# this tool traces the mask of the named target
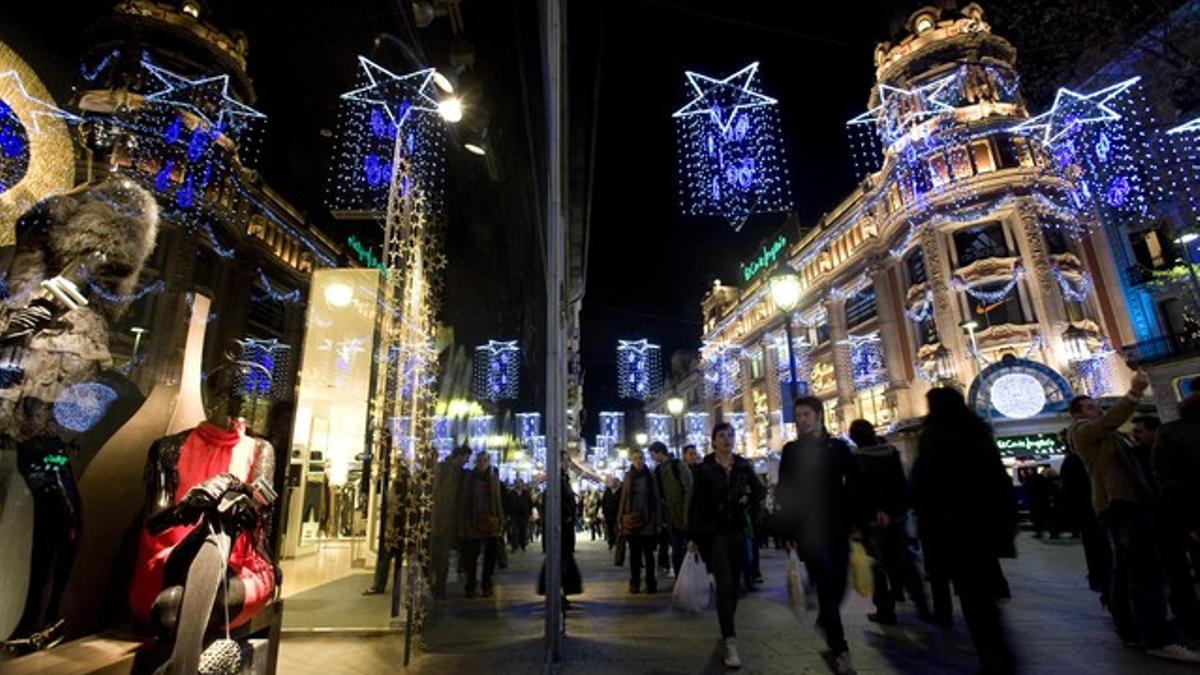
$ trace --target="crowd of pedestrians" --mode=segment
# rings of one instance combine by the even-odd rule
[[[899,622],[898,604],[909,602],[919,621],[952,625],[955,596],[984,673],[1015,673],[1017,663],[1002,622],[1001,601],[1012,595],[999,560],[1014,557],[1018,515],[1013,477],[1005,467],[991,427],[968,406],[958,389],[936,387],[926,392],[927,410],[908,469],[900,451],[863,419],[849,424],[849,442],[826,431],[822,401],[804,396],[793,403],[796,437],[782,447],[775,484],[735,451],[734,429],[723,422],[712,427],[711,452],[704,456],[686,445],[678,458],[660,441],[648,446],[652,466],[640,450],[630,450],[627,473],[576,496],[565,468],[562,476],[563,592],[567,597],[582,591],[582,578],[573,556],[577,533],[605,541],[617,565],[628,565],[630,594],[656,593],[680,572],[686,554],[698,551],[713,585],[723,664],[732,670],[742,667],[737,645],[736,614],[739,594],[763,582],[757,562],[769,535],[802,562],[816,594],[817,628],[824,638],[832,671],[854,673],[841,613],[854,546],[861,545],[871,560],[873,622],[887,626]],[[1128,394],[1105,411],[1096,400],[1081,395],[1069,403],[1073,423],[1063,434],[1068,449],[1060,471],[1017,469],[1035,538],[1067,532],[1082,538],[1089,586],[1112,615],[1115,630],[1126,646],[1175,661],[1200,662],[1188,638],[1200,624],[1200,606],[1194,588],[1200,540],[1200,408],[1200,393],[1180,403],[1180,419],[1162,426],[1156,417],[1135,415],[1148,380],[1138,372]],[[493,594],[495,569],[504,564],[502,553],[524,551],[537,534],[544,492],[519,480],[503,486],[485,451],[467,468],[470,450],[454,449],[435,471],[432,529],[434,596],[444,599],[451,550],[456,550],[467,597]]]

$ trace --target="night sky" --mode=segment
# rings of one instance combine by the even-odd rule
[[[635,0],[627,2],[572,2],[570,19],[572,122],[585,139],[597,123],[593,171],[572,178],[592,183],[587,289],[582,319],[588,439],[594,436],[598,411],[637,407],[617,399],[614,362],[616,340],[646,338],[662,345],[665,366],[674,350],[700,347],[700,299],[715,278],[733,280],[739,265],[780,229],[783,213],[754,217],[736,234],[721,220],[680,216],[677,202],[675,129],[670,114],[689,100],[685,69],[721,78],[756,60],[763,92],[777,98],[794,204],[801,225],[812,226],[856,184],[843,122],[864,110],[873,80],[872,50],[916,7],[934,2],[797,3],[774,0]],[[444,315],[464,346],[495,339],[520,339],[525,349],[522,395],[511,410],[543,408],[544,296],[539,235],[544,156],[536,3],[528,0],[466,0],[461,7],[477,66],[461,81],[470,116],[488,125],[501,175],[490,178],[482,163],[455,147],[447,158],[450,269]],[[270,117],[260,170],[269,182],[340,242],[351,232],[370,239],[372,225],[335,223],[323,206],[332,141],[337,95],[355,85],[357,54],[372,54],[383,64],[403,73],[405,56],[386,46],[372,50],[379,34],[410,36],[394,0],[343,0],[333,3],[211,1],[204,3],[206,16],[222,28],[243,30],[250,39],[250,71],[259,97],[255,105]],[[1146,15],[1180,5],[1181,0],[1142,4],[1115,0],[996,0],[982,3],[994,30],[1017,45],[1024,92],[1031,109],[1038,110],[1093,57],[1128,41]],[[58,3],[11,2],[0,5],[0,38],[33,62],[58,100],[67,101],[78,77],[80,36],[89,23],[111,11],[111,0],[89,0],[64,11]],[[416,32],[435,66],[453,46],[440,22]]]

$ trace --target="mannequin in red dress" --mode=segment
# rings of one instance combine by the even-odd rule
[[[273,597],[277,574],[268,548],[270,504],[273,499],[274,451],[268,442],[248,435],[239,415],[240,397],[229,396],[226,407],[195,428],[154,442],[147,459],[145,520],[129,599],[135,615],[175,641],[168,672],[194,672],[188,661],[198,658],[205,631],[211,626],[223,626],[227,607],[230,628],[244,624]],[[225,425],[213,424],[213,419],[225,419]]]

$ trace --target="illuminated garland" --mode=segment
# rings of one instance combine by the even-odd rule
[[[1065,300],[1072,302],[1083,302],[1086,298],[1091,288],[1092,282],[1090,274],[1085,271],[1082,272],[1081,279],[1077,287],[1072,285],[1071,280],[1067,278],[1057,265],[1051,267],[1052,274],[1058,284]]]
[[[674,113],[679,158],[680,210],[686,215],[719,216],[728,219],[735,230],[740,229],[746,218],[755,213],[781,211],[791,208],[791,198],[774,99],[759,93],[756,81],[758,63],[753,63],[720,81],[691,71],[686,74],[693,99]]]
[[[276,302],[285,303],[299,303],[303,297],[300,289],[293,289],[289,291],[282,291],[278,290],[273,286],[263,270],[260,267],[257,271],[259,284],[265,292],[268,298]]]
[[[837,343],[849,347],[849,363],[856,390],[872,387],[886,382],[887,374],[884,358],[881,336],[877,332],[864,335],[851,335]]]
[[[933,293],[932,289],[927,289],[922,299],[916,304],[915,308],[906,308],[905,313],[908,319],[917,324],[922,323],[932,318],[934,310]]]
[[[1024,275],[1024,267],[1015,267],[1013,271],[1013,278],[999,289],[992,291],[980,291],[957,277],[951,278],[951,284],[955,289],[960,290],[975,299],[985,304],[993,304],[999,302],[1008,296],[1013,290]]]
[[[86,281],[89,291],[107,302],[113,304],[131,304],[151,294],[156,294],[162,292],[166,287],[165,282],[158,280],[141,288],[136,290],[129,294],[116,294],[108,292],[102,287],[89,279]]]
[[[741,366],[739,356],[740,350],[732,345],[725,343],[706,343],[702,349],[702,357],[704,365],[704,375],[706,390],[706,397],[711,400],[720,400],[732,397],[741,390]]]

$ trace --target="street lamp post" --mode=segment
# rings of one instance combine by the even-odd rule
[[[970,339],[972,356],[978,365],[981,360],[978,350],[978,346],[975,332],[979,326],[978,321],[972,318],[967,318],[960,322],[959,326],[968,334]]]
[[[773,302],[783,313],[785,317],[785,339],[789,370],[791,402],[792,405],[800,395],[793,344],[792,313],[799,302],[801,293],[801,286],[799,276],[792,272],[786,271],[777,274],[770,279],[770,291]]]
[[[686,405],[685,400],[678,396],[672,396],[667,400],[666,404],[668,412],[672,415],[673,421],[672,429],[673,441],[673,445],[678,449],[681,445],[679,441],[680,435],[680,421]]]

